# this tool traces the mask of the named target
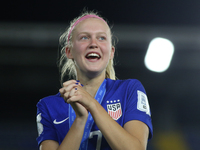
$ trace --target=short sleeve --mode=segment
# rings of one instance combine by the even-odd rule
[[[53,140],[58,141],[58,139],[55,128],[53,125],[52,121],[50,120],[52,120],[50,116],[50,114],[48,110],[44,101],[42,100],[40,100],[37,105],[37,115],[36,120],[37,124],[38,136],[37,138],[38,146],[40,145],[42,141],[47,140]]]
[[[151,139],[153,134],[153,130],[151,118],[151,113],[149,104],[145,89],[144,88],[140,81],[136,80],[130,80],[128,85],[127,94],[127,100],[125,113],[125,117],[124,124],[129,121],[134,120],[138,120],[144,122],[149,128],[149,139]]]

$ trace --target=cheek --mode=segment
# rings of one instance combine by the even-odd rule
[[[78,42],[74,42],[73,47],[79,51],[81,51],[85,49],[88,45],[88,43],[86,42],[80,42],[76,41]]]
[[[104,52],[107,53],[110,57],[112,49],[110,44],[108,44],[104,46]]]
[[[82,53],[84,49],[84,46],[80,44],[74,44],[72,50],[74,52],[72,52],[74,56],[76,55],[77,57],[77,55]]]

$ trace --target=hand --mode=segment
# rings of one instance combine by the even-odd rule
[[[97,102],[96,101],[88,92],[84,90],[82,86],[77,86],[75,89],[75,94],[71,96],[67,99],[67,103],[76,102],[80,103],[82,105],[88,110],[90,111],[90,108],[92,108],[93,102]]]
[[[80,83],[75,80],[71,80],[69,81],[68,81],[64,83],[63,84],[63,89],[62,87],[59,91],[62,97],[64,98],[65,102],[69,103],[72,107],[74,110],[76,114],[76,117],[81,118],[85,118],[86,120],[88,116],[88,112],[86,108],[78,102],[73,102],[69,101],[70,98],[77,95],[77,89],[78,87],[82,87]]]
[[[63,97],[65,101],[66,103],[68,99],[75,94],[75,87],[76,89],[79,84],[76,80],[70,80],[68,81],[67,81],[63,83],[63,86],[59,91],[62,97]]]

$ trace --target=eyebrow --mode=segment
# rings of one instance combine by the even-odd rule
[[[83,34],[90,34],[90,32],[82,32],[78,33],[78,35]],[[107,36],[107,33],[105,32],[97,32],[94,34],[106,34]]]
[[[103,32],[96,32],[95,34],[99,35],[103,35],[107,38],[112,35],[109,35],[109,33]],[[76,37],[78,37],[82,35],[82,34],[85,35],[90,35],[90,32],[81,32],[79,33],[78,33]]]

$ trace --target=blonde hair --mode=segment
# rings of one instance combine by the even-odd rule
[[[77,78],[77,74],[75,65],[72,59],[68,59],[65,52],[67,47],[70,48],[72,47],[72,43],[73,29],[71,33],[71,34],[69,33],[70,31],[71,30],[74,23],[78,20],[84,16],[89,15],[95,15],[99,17],[101,17],[95,12],[91,11],[91,12],[86,11],[81,14],[81,15],[70,22],[70,26],[69,27],[60,37],[59,41],[61,48],[59,62],[59,67],[61,79],[60,81],[62,85],[65,75],[68,73],[69,78],[75,79]],[[116,79],[115,74],[114,65],[113,60],[109,60],[109,62],[106,68],[106,78],[109,78],[114,80]],[[112,46],[114,46],[114,42],[112,34],[111,35]],[[69,40],[68,38],[69,34],[70,34]],[[110,32],[111,34],[111,31]]]

